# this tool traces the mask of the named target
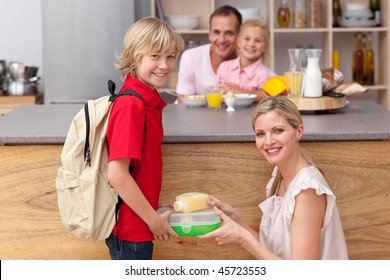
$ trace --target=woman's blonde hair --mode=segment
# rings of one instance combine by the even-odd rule
[[[261,28],[264,32],[264,38],[266,42],[267,46],[269,46],[269,31],[267,25],[262,21],[258,19],[249,19],[242,23],[241,28],[240,26],[239,36],[238,34],[239,38],[242,34],[242,31],[247,27],[257,27]],[[261,59],[263,61],[264,61],[267,53],[266,52],[262,54]]]
[[[143,55],[154,52],[159,53],[164,53],[173,50],[175,53],[176,57],[181,53],[184,48],[184,39],[170,27],[166,22],[154,17],[146,17],[136,22],[130,26],[125,35],[123,43],[122,53],[115,55],[117,61],[114,66],[121,71],[122,79],[125,79],[126,76],[130,74],[136,76],[136,70],[141,60]]]
[[[301,125],[303,125],[303,121],[300,112],[296,106],[291,100],[284,96],[279,95],[277,96],[270,96],[266,98],[259,102],[253,114],[252,119],[252,127],[255,131],[255,124],[257,119],[262,115],[270,111],[277,110],[280,115],[294,128],[297,129]]]
[[[302,117],[297,107],[291,100],[284,96],[279,95],[277,96],[270,96],[260,101],[255,110],[252,117],[252,127],[255,132],[255,124],[257,119],[262,115],[266,113],[274,110],[278,112],[294,129],[298,129],[299,126],[304,124],[303,123]],[[275,194],[277,187],[280,184],[281,176],[279,169],[273,184],[271,194]],[[303,157],[309,164],[314,165],[314,163],[309,155],[306,151],[301,148],[300,151]]]

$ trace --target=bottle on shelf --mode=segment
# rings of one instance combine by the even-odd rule
[[[355,34],[355,48],[353,52],[352,61],[352,75],[353,81],[362,84],[364,84],[364,55],[362,43],[362,34],[363,33],[359,32]]]
[[[374,51],[372,47],[372,42],[371,33],[367,33],[364,37],[365,41],[364,60],[364,84],[368,85],[372,85],[374,84],[374,80],[375,62],[374,63],[375,56]]]
[[[323,1],[321,0],[309,0],[309,6],[308,4],[309,14],[309,27],[312,28],[319,28],[324,27],[323,21],[324,13]]]
[[[306,28],[307,26],[307,17],[306,0],[294,0],[293,20],[294,28]]]
[[[282,0],[281,4],[278,9],[277,16],[278,23],[280,28],[288,28],[290,23],[291,17],[290,9],[289,8],[286,0]]]
[[[370,9],[373,13],[373,18],[375,21],[377,25],[377,26],[381,26],[381,11],[380,0],[369,0],[369,7]]]
[[[339,22],[339,20],[341,16],[341,6],[339,0],[333,0],[332,8],[333,14],[333,27],[340,27]]]
[[[339,51],[335,50],[332,53],[332,67],[337,70],[340,70],[339,63]]]

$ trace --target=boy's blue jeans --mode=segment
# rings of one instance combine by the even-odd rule
[[[151,260],[153,252],[153,242],[130,242],[118,239],[112,234],[106,239],[106,245],[108,246],[110,255],[113,260]]]

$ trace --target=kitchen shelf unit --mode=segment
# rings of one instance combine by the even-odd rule
[[[248,8],[255,7],[261,9],[260,16],[265,18],[267,11],[267,0],[243,0],[239,1],[233,0],[199,0],[195,1],[191,0],[160,0],[165,16],[170,15],[201,15],[199,26],[195,29],[191,30],[185,29],[180,29],[176,31],[181,34],[182,34],[184,38],[190,40],[195,37],[195,39],[202,39],[208,43],[209,16],[218,7],[225,5],[230,5],[239,8]],[[150,0],[151,14],[153,16],[159,17],[158,9],[156,4],[156,0]],[[203,36],[196,36],[201,35]]]
[[[390,5],[388,1],[381,0],[381,13],[382,25],[378,27],[332,27],[333,17],[332,0],[323,0],[323,10],[325,14],[323,20],[324,25],[320,28],[292,28],[292,20],[288,28],[279,28],[277,21],[277,10],[282,0],[268,0],[268,11],[269,17],[268,21],[270,34],[270,46],[269,65],[277,74],[282,74],[289,68],[289,61],[287,48],[294,48],[299,43],[311,43],[317,48],[322,48],[321,61],[321,68],[327,68],[332,66],[332,52],[337,49],[340,53],[340,70],[344,75],[344,82],[352,81],[352,52],[355,45],[354,34],[358,32],[366,33],[371,32],[373,36],[373,43],[375,54],[375,85],[364,85],[372,92],[377,92],[377,102],[386,108],[390,110],[390,74],[387,61],[389,56],[390,39],[388,14],[390,14]],[[343,10],[346,2],[351,2],[368,3],[368,0],[340,0],[341,5]],[[291,13],[293,10],[292,1],[289,1],[289,6]]]
[[[201,15],[199,28],[194,30],[176,30],[187,40],[205,40],[201,43],[207,42],[209,16],[217,7],[227,4],[240,8],[256,7],[261,9],[261,18],[266,21],[269,27],[270,43],[269,55],[266,62],[277,74],[282,75],[289,67],[289,60],[287,48],[294,48],[299,43],[312,43],[314,47],[322,49],[321,59],[320,63],[322,68],[332,67],[332,52],[337,49],[340,53],[340,70],[344,75],[344,82],[352,81],[352,53],[355,43],[354,36],[355,32],[371,32],[373,36],[373,43],[375,54],[375,85],[367,86],[371,92],[377,92],[377,102],[390,110],[390,73],[387,61],[389,56],[390,40],[389,28],[390,2],[381,0],[381,9],[382,27],[358,27],[354,28],[332,27],[332,0],[322,0],[324,16],[323,21],[324,26],[317,28],[292,28],[292,19],[289,28],[279,28],[276,15],[282,0],[244,0],[240,1],[226,0],[161,0],[165,15],[194,14]],[[151,16],[158,16],[155,0],[151,0]],[[293,11],[293,0],[288,1],[291,14]],[[346,2],[351,2],[351,0],[340,0],[343,9]],[[353,0],[353,2],[368,3],[368,0]]]

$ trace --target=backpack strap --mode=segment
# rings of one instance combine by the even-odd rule
[[[88,102],[84,105],[84,109],[86,128],[86,135],[84,151],[84,157],[85,163],[91,166],[91,161],[90,146],[89,142],[90,128],[90,122],[89,113]]]
[[[84,106],[85,119],[86,125],[86,137],[84,151],[84,157],[85,161],[89,166],[91,165],[90,146],[89,142],[90,128],[90,122],[88,104],[87,102]],[[113,102],[117,97],[124,95],[130,95],[135,96],[141,100],[142,100],[145,105],[146,105],[145,101],[142,97],[141,95],[134,91],[129,89],[122,91],[117,94],[115,94],[116,85],[115,84],[112,80],[108,80],[108,89],[110,93],[109,102]]]
[[[109,80],[108,83],[108,89],[111,95],[109,102],[110,101],[111,103],[111,98],[114,98],[116,96],[115,91],[116,87],[115,83],[111,80]]]
[[[122,95],[130,95],[135,96],[144,102],[145,105],[145,100],[143,99],[141,95],[140,95],[136,92],[130,89],[127,89],[122,91],[117,94],[115,94],[116,85],[115,84],[112,80],[109,80],[108,83],[108,89],[111,95],[109,99],[109,102],[113,102],[116,98]]]
[[[110,102],[112,102],[117,98],[120,96],[124,95],[128,95],[135,96],[141,100],[142,100],[145,105],[145,100],[136,92],[130,89],[127,89],[122,91],[117,94],[115,95],[117,96],[112,97],[112,101]],[[110,98],[111,100],[111,97]]]
[[[117,97],[124,95],[131,95],[136,97],[143,101],[143,102],[146,107],[146,103],[142,96],[140,95],[136,92],[130,89],[127,89],[122,91],[117,94],[115,94],[116,85],[115,84],[112,80],[108,80],[108,89],[111,95],[109,99],[109,102],[114,102]],[[118,202],[116,203],[115,210],[115,217],[116,223],[118,220],[120,207],[123,202],[123,200],[118,194]],[[133,166],[129,166],[129,173],[132,174],[133,170]],[[146,110],[145,113],[145,120],[144,131],[146,128]],[[117,235],[117,245],[119,251],[119,239]]]

